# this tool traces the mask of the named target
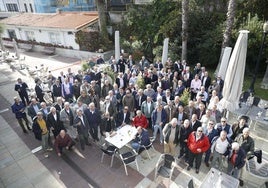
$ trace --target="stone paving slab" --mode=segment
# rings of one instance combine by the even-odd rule
[[[0,134],[0,155],[1,153],[0,160],[0,186],[8,188],[12,188],[12,187],[16,188],[20,187],[21,188],[29,188],[34,187],[39,188],[43,187],[45,188],[49,187],[53,187],[57,188],[62,186],[54,177],[40,162],[30,151],[27,147],[17,135],[11,128],[7,126],[7,122],[0,115],[1,126],[6,127],[1,129]]]
[[[112,168],[109,167],[110,162],[109,158],[105,159],[103,164],[100,163],[101,151],[95,146],[89,149],[87,148],[85,152],[81,152],[84,159],[77,154],[72,152],[68,153],[71,159],[75,161],[86,174],[101,183],[102,187],[138,187],[166,187],[166,181],[158,184],[153,180],[155,163],[158,159],[158,155],[163,152],[163,146],[159,145],[159,143],[155,143],[155,147],[158,152],[151,160],[147,159],[137,158],[142,172],[137,172],[136,167],[132,166],[128,167],[129,176],[126,176],[122,163],[117,157]],[[0,170],[0,174],[7,167],[16,164],[18,169],[22,169],[24,175],[19,178],[16,174],[14,174],[16,181],[14,181],[7,187],[15,187],[16,182],[21,182],[22,185],[28,185],[27,181],[33,187],[51,187],[51,181],[57,180],[57,187],[64,187],[64,182],[70,187],[86,187],[88,186],[74,170],[74,169],[64,163],[62,159],[57,157],[55,153],[52,153],[48,159],[44,159],[41,152],[34,155],[28,155],[16,148],[12,155],[16,156],[24,155],[20,158],[15,158],[11,155],[11,161],[0,161],[0,167],[3,166]],[[55,56],[47,57],[39,56],[39,54],[34,54],[36,57],[31,57],[30,53],[26,55],[26,59],[24,63],[32,67],[43,64],[53,70],[53,74],[58,75],[59,71],[67,71],[68,67],[71,67],[75,71],[80,69],[80,65],[76,63],[73,59],[63,61],[65,58]],[[16,93],[13,88],[17,78],[21,77],[26,81],[32,82],[32,78],[28,76],[26,71],[22,70],[13,72],[6,64],[1,64],[0,67],[5,77],[3,80],[0,80],[1,90],[11,92],[0,92],[10,104],[13,103],[13,97]],[[22,139],[33,149],[41,144],[37,141],[35,141],[33,135],[23,135],[17,123],[11,125],[20,137],[14,135],[14,142],[17,143],[16,139]],[[192,171],[189,172],[185,171],[185,164],[180,164],[184,168],[183,172],[189,173],[189,177],[193,177],[196,185],[198,186],[207,173],[209,169],[202,164],[199,175],[197,175]],[[177,187],[177,185],[183,183],[184,186],[188,179],[183,176],[186,174],[177,172],[172,184],[171,187]],[[14,145],[10,143],[9,148],[0,146],[0,153],[10,153]],[[2,130],[6,133],[12,133],[4,128],[5,127],[10,127],[10,125],[6,124],[3,128],[1,124],[0,129],[0,142],[2,137],[1,136]],[[3,183],[2,176],[0,176],[0,188]],[[49,177],[42,180],[42,174]],[[36,168],[38,169],[45,168],[39,172],[36,172]],[[29,163],[34,165],[33,166],[27,167]],[[254,110],[249,113],[253,114],[256,113]],[[242,109],[244,114],[247,109]],[[40,61],[39,57],[44,57]],[[58,174],[59,170],[63,173]],[[31,159],[34,163],[30,163]],[[46,171],[48,167],[50,171]],[[75,181],[79,178],[79,182]],[[254,187],[254,185],[250,186],[247,187]],[[11,164],[12,159],[14,163]],[[1,73],[0,78],[2,78]]]

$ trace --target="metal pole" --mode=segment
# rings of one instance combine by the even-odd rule
[[[263,35],[261,47],[259,52],[255,68],[255,72],[254,72],[251,84],[249,90],[250,93],[254,94],[254,86],[256,79],[257,74],[258,72],[260,61],[261,55],[263,51],[263,48],[265,40],[267,33],[268,32],[263,32]]]

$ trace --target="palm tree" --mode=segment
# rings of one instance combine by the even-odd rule
[[[189,4],[189,0],[182,0],[182,52],[181,59],[183,60],[187,60],[187,49],[188,33],[188,20]]]
[[[227,15],[226,26],[225,33],[224,31],[223,37],[224,39],[222,44],[222,48],[224,48],[230,45],[230,43],[231,35],[234,24],[235,15],[236,11],[236,7],[237,3],[236,0],[229,0],[228,7]]]
[[[96,4],[99,17],[99,25],[101,36],[104,39],[108,39],[107,24],[107,18],[106,14],[105,1],[103,0],[95,0],[95,4]]]

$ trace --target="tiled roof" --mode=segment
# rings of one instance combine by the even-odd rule
[[[72,29],[77,30],[82,27],[89,24],[93,23],[98,20],[98,13],[96,12],[60,12],[62,13],[50,14],[38,14],[24,13],[20,14],[1,20],[0,23],[8,25],[24,26],[35,27],[56,28],[65,29]]]

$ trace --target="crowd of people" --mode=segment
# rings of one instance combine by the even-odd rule
[[[45,156],[48,156],[47,152],[52,150],[50,140],[54,140],[57,154],[61,156],[63,148],[70,149],[78,140],[83,151],[86,145],[91,145],[90,140],[97,143],[105,133],[114,131],[125,125],[130,124],[138,128],[138,133],[132,144],[133,148],[137,151],[140,149],[141,143],[146,145],[150,143],[148,131],[152,134],[153,142],[159,142],[164,148],[164,152],[185,160],[188,164],[187,171],[194,167],[198,174],[204,156],[204,162],[207,167],[211,166],[223,170],[223,162],[228,162],[227,172],[238,179],[248,156],[254,153],[254,141],[250,136],[246,117],[242,116],[233,126],[224,115],[224,111],[219,102],[222,97],[222,91],[224,83],[219,74],[216,78],[211,78],[207,70],[198,63],[192,69],[185,60],[173,62],[170,58],[163,64],[159,59],[154,63],[149,63],[144,56],[136,63],[130,54],[126,60],[122,55],[117,62],[112,55],[108,65],[115,76],[114,81],[107,72],[102,72],[96,64],[105,62],[98,60],[95,64],[91,62],[91,68],[84,72],[79,70],[76,74],[69,68],[67,73],[62,72],[58,75],[49,74],[46,81],[51,92],[53,103],[49,104],[44,97],[45,93],[44,86],[41,79],[35,79],[35,95],[28,96],[28,85],[19,78],[15,88],[20,98],[15,97],[12,109],[24,133],[32,129],[37,139],[41,140]],[[180,98],[187,89],[190,93],[188,104],[184,104]],[[141,78],[145,84],[145,88],[140,88],[138,82]],[[33,123],[31,127],[26,114],[27,112]],[[54,139],[49,137],[50,133],[53,134]],[[179,144],[179,151],[175,150]]]

